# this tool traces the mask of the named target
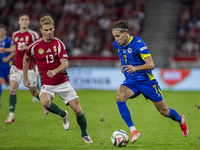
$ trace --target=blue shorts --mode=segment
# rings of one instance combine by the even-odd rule
[[[153,81],[147,81],[142,83],[135,81],[123,81],[125,82],[120,85],[123,85],[129,88],[135,93],[134,97],[131,98],[134,98],[141,94],[142,93],[146,99],[149,99],[155,102],[158,102],[163,100],[163,96],[160,88],[157,81],[155,80],[151,80]]]
[[[6,67],[0,67],[0,78],[4,78],[6,82],[9,82],[9,77],[8,77],[10,73],[10,66]]]

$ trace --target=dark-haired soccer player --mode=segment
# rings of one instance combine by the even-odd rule
[[[30,82],[28,78],[28,65],[30,61],[31,57],[35,56],[36,64],[37,64],[41,79],[41,84],[40,101],[43,107],[44,107],[48,110],[53,113],[61,116],[65,130],[69,130],[70,124],[68,118],[68,112],[59,108],[56,104],[51,102],[55,95],[55,93],[59,95],[64,104],[69,105],[73,110],[76,116],[78,125],[80,126],[82,139],[86,143],[93,143],[86,131],[87,125],[86,117],[85,116],[80,105],[78,96],[74,89],[71,85],[68,78],[66,70],[68,67],[68,57],[65,46],[62,41],[54,36],[54,22],[50,16],[46,16],[40,19],[40,30],[42,34],[42,38],[41,38],[35,42],[29,47],[24,56],[23,64],[24,78],[24,85],[29,88]]]
[[[0,106],[2,105],[1,102],[2,89],[3,79],[5,79],[5,84],[8,85],[9,85],[9,79],[10,69],[10,65],[9,63],[11,59],[15,54],[15,52],[11,53],[3,53],[1,54],[0,52]],[[11,38],[10,40],[10,38],[6,36],[6,26],[4,24],[0,24],[0,47],[9,48],[13,46],[14,44],[12,40]]]
[[[150,99],[154,104],[156,108],[163,116],[168,117],[175,121],[177,121],[180,125],[183,136],[188,136],[189,130],[186,121],[185,117],[183,115],[179,115],[174,109],[168,108],[165,102],[160,88],[157,81],[154,77],[151,71],[154,67],[154,63],[147,47],[147,46],[141,38],[134,36],[129,35],[128,28],[128,22],[125,20],[120,20],[112,26],[112,33],[115,39],[113,43],[114,48],[117,50],[119,57],[121,61],[121,70],[125,77],[126,78],[119,88],[116,95],[116,99],[119,111],[124,121],[125,121],[131,132],[131,142],[133,143],[140,137],[140,133],[136,129],[132,121],[130,113],[128,108],[126,104],[126,100],[137,97],[138,95],[142,93],[146,99]]]
[[[30,19],[29,21],[29,16],[25,14],[20,14],[18,23],[21,29],[13,33],[12,37],[14,42],[14,46],[10,48],[0,48],[0,52],[16,52],[14,59],[13,65],[11,66],[10,73],[10,87],[9,106],[9,110],[10,112],[5,123],[10,123],[15,121],[14,113],[17,100],[17,98],[16,94],[18,89],[19,83],[20,83],[23,76],[23,57],[28,46],[38,39],[39,37],[38,33],[34,31],[29,29]],[[32,95],[39,98],[39,91],[37,87],[37,77],[35,69],[34,71],[34,67],[33,63],[30,63],[29,68],[29,78],[31,82],[29,89]]]

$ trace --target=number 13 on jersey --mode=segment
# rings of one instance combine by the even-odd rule
[[[54,61],[54,56],[52,55],[46,55],[46,59],[47,63],[53,63]]]

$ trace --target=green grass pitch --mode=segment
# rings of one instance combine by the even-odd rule
[[[82,108],[86,116],[88,124],[88,132],[94,143],[92,144],[85,144],[82,140],[79,127],[76,122],[76,118],[70,107],[64,105],[58,95],[54,98],[53,102],[57,104],[60,108],[68,110],[71,127],[69,131],[65,131],[62,125],[62,121],[60,117],[51,113],[47,116],[43,114],[42,105],[38,102],[34,103],[31,101],[32,97],[29,91],[18,91],[17,96],[17,103],[15,113],[16,122],[9,124],[5,124],[5,120],[9,112],[8,105],[9,91],[4,89],[2,96],[2,107],[0,107],[0,150],[62,150],[66,149],[71,150],[109,150],[116,149],[155,150],[191,150],[200,149],[200,92],[190,92],[184,91],[180,92],[164,91],[163,94],[168,107],[175,109],[180,114],[185,114],[189,126],[190,132],[188,137],[183,137],[178,123],[162,116],[158,113],[151,101],[147,100],[141,95],[135,99],[129,100],[127,102],[135,126],[141,134],[140,139],[133,145],[130,141],[126,147],[120,148],[113,146],[110,139],[112,134],[115,130],[122,129],[126,131],[130,136],[130,131],[119,114],[115,100],[116,91],[107,91],[89,90],[77,91]]]

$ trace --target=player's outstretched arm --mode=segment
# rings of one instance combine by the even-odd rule
[[[25,87],[30,87],[30,82],[28,78],[28,73],[29,65],[30,61],[29,63],[29,57],[25,54],[24,53],[23,64],[23,80],[24,78],[23,83]]]
[[[10,59],[14,57],[16,52],[13,52],[11,53],[6,57],[2,59],[3,63],[6,63],[10,60],[12,60]]]
[[[47,73],[47,77],[48,75],[51,79],[52,78],[58,73],[66,71],[66,70],[68,67],[68,59],[61,59],[60,61],[61,63],[58,67],[53,70],[48,70]]]
[[[11,48],[6,48],[0,47],[0,53],[2,53],[15,52],[16,50],[15,44],[14,46],[10,47]]]

